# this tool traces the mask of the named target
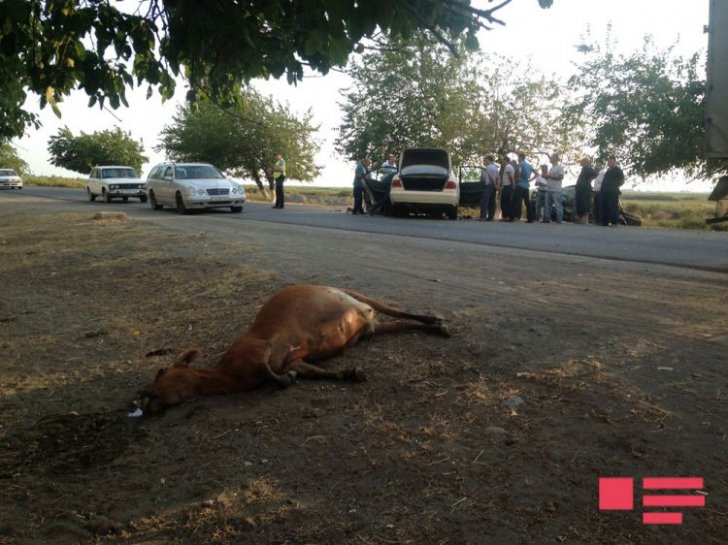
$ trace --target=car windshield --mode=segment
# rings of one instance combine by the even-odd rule
[[[221,179],[225,177],[214,167],[210,165],[177,165],[175,168],[175,179]]]
[[[17,176],[16,172],[14,170],[10,169],[0,169],[0,176]]]
[[[136,178],[138,177],[135,171],[131,168],[110,168],[108,169],[102,169],[102,178]]]

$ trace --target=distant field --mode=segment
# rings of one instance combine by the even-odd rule
[[[685,193],[641,192],[625,191],[621,197],[622,203],[628,212],[640,216],[644,226],[653,227],[706,230],[713,229],[728,231],[728,222],[710,226],[705,223],[706,218],[713,217],[716,204],[707,200],[708,193]],[[350,188],[286,187],[286,196],[289,201],[310,204],[342,206],[350,204],[352,193]],[[84,188],[84,180],[80,178],[25,176],[24,183],[30,185]],[[256,201],[268,200],[255,185],[245,185],[249,200]]]
[[[625,191],[621,197],[622,204],[628,212],[640,216],[643,222],[643,226],[672,228],[709,230],[711,226],[705,224],[705,219],[714,216],[715,203],[707,200],[709,193],[666,193],[652,192],[646,193]],[[713,229],[728,230],[728,223],[712,225]]]
[[[51,187],[59,187],[82,188],[86,186],[83,178],[72,178],[53,176],[39,176],[27,175],[23,177],[23,183],[26,185],[33,185]]]

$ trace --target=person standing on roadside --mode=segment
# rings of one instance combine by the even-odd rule
[[[526,216],[528,224],[533,222],[533,212],[530,205],[530,197],[529,193],[530,185],[530,181],[534,171],[533,167],[526,160],[526,155],[522,152],[518,154],[518,161],[515,173],[515,177],[516,183],[513,192],[511,215],[511,221],[520,221],[522,212],[522,203],[526,208]]]
[[[602,168],[597,165],[598,173],[594,181],[593,192],[593,217],[595,225],[601,225],[601,187],[604,176],[606,171]]]
[[[513,165],[507,155],[503,157],[504,164],[500,187],[501,221],[513,222],[512,211],[512,207],[513,189],[515,185],[515,170]]]
[[[391,181],[394,175],[398,172],[398,168],[395,154],[390,154],[387,161],[379,167],[380,179],[382,181],[388,181],[389,185],[386,191],[376,202],[372,203],[371,210],[369,210],[370,215],[373,215],[380,210],[386,215],[391,208],[390,196],[391,186]]]
[[[483,162],[484,166],[481,173],[481,180],[486,185],[480,205],[480,220],[485,221],[492,221],[495,215],[496,205],[496,190],[498,186],[499,174],[498,168],[494,161],[493,156],[486,156]]]
[[[535,221],[543,220],[546,216],[546,210],[545,206],[546,202],[547,184],[546,176],[548,171],[548,166],[543,163],[540,167],[540,172],[535,179],[536,192],[534,216]],[[550,211],[549,213],[549,220],[550,218]]]
[[[274,209],[283,209],[285,200],[284,191],[284,183],[286,175],[286,164],[281,153],[276,153],[276,162],[275,162],[272,174],[275,181],[275,202]]]
[[[582,169],[577,179],[575,190],[575,200],[576,216],[575,223],[586,224],[589,222],[589,215],[591,210],[592,192],[591,182],[596,178],[597,173],[591,165],[591,160],[588,158],[583,158],[580,162]]]
[[[601,206],[600,215],[603,226],[608,226],[617,227],[619,220],[619,196],[621,193],[620,188],[626,179],[621,168],[617,165],[616,156],[610,156],[608,159],[608,166],[603,179],[600,190],[600,198]]]
[[[551,223],[551,217],[552,203],[556,209],[556,223],[561,224],[563,220],[562,185],[562,181],[564,176],[564,169],[560,162],[560,157],[555,153],[550,156],[551,167],[545,177],[547,182],[546,195],[545,193],[544,217],[541,223]]]
[[[353,183],[353,188],[354,206],[352,210],[352,215],[364,215],[363,202],[363,198],[365,179],[370,174],[371,161],[369,158],[365,157],[360,160],[355,169],[355,175]]]

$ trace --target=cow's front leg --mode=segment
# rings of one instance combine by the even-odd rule
[[[340,370],[336,371],[323,369],[315,365],[301,361],[298,361],[291,364],[289,369],[297,374],[297,376],[305,378],[318,379],[346,380],[354,382],[363,382],[367,380],[366,375],[361,367],[357,367],[346,370]]]

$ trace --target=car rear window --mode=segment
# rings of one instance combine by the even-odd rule
[[[419,149],[413,149],[405,150],[403,154],[401,168],[403,169],[408,166],[415,165],[429,165],[438,166],[449,170],[449,163],[447,151],[440,149],[417,148]]]

